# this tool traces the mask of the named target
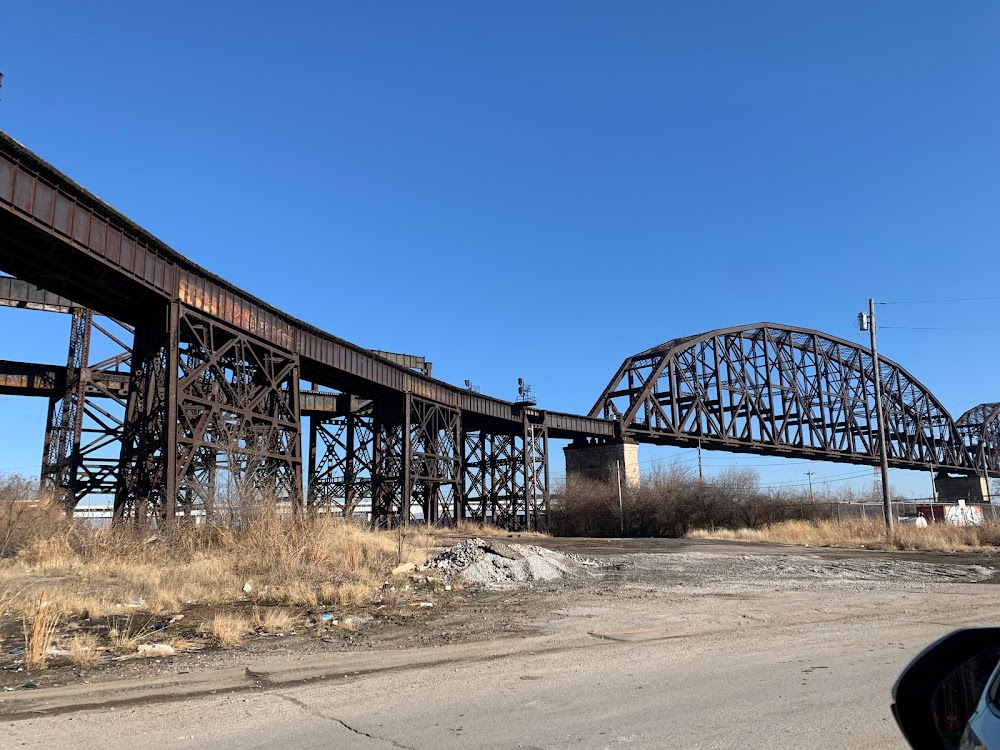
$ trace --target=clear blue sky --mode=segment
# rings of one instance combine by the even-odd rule
[[[807,326],[861,342],[853,320],[868,301],[993,296],[1000,264],[996,251],[1000,227],[1000,6],[994,2],[621,2],[467,3],[58,2],[37,0],[3,8],[1,128],[193,260],[287,311],[361,345],[426,355],[444,380],[472,379],[486,393],[511,398],[520,375],[535,387],[544,408],[586,413],[624,356],[676,336],[763,320]],[[955,415],[979,401],[1000,400],[998,332],[998,302],[883,307],[882,325],[958,328],[950,331],[884,329],[879,346],[932,389]],[[68,323],[57,316],[0,310],[0,358],[61,361]],[[45,407],[0,396],[0,470],[36,471]],[[761,458],[765,482],[804,481],[805,465],[780,466]],[[903,488],[926,491],[927,479],[898,473]],[[819,465],[815,479],[852,472],[853,467]],[[726,454],[712,454],[711,467],[734,463]],[[643,448],[643,462],[672,453]]]

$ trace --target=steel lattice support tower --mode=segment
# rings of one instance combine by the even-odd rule
[[[50,398],[41,473],[41,486],[55,492],[68,511],[87,495],[113,495],[118,484],[119,468],[119,450],[124,428],[128,375],[131,357],[131,344],[123,340],[132,335],[129,326],[95,316],[93,312],[79,307],[71,310],[71,329],[64,390]],[[96,362],[90,362],[96,339],[113,348],[114,354]]]
[[[149,512],[167,518],[199,511],[237,515],[256,512],[255,506],[289,504],[296,509],[301,503],[301,459],[299,443],[299,374],[297,356],[174,302],[161,329],[156,320],[137,328],[122,458],[122,479],[116,499],[116,517],[145,517]]]
[[[311,415],[309,437],[307,507],[311,510],[334,513],[349,519],[360,508],[372,506],[372,489],[375,472],[375,433],[374,404],[369,400],[363,401],[342,393],[338,398],[338,403],[344,403],[343,413],[333,416]]]

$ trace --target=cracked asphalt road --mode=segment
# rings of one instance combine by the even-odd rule
[[[600,557],[601,565],[559,585],[525,589],[517,595],[518,610],[536,637],[565,638],[565,647],[532,651],[535,640],[514,638],[508,651],[484,659],[469,658],[470,647],[443,643],[434,662],[273,688],[24,719],[0,724],[0,746],[7,748],[212,748],[216,750],[268,748],[555,748],[572,745],[588,748],[905,748],[889,712],[889,688],[902,668],[926,643],[961,625],[996,624],[1000,593],[985,558],[838,553],[792,548],[758,548],[740,545],[705,545],[668,555],[633,552]]]

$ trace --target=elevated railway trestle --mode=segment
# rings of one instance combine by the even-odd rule
[[[549,500],[548,439],[582,436],[615,439],[616,425],[604,420],[553,412],[494,398],[430,378],[430,365],[420,358],[394,359],[352,344],[289,316],[191,262],[7,136],[0,132],[0,271],[9,275],[7,304],[30,309],[71,311],[73,330],[67,367],[0,362],[0,392],[48,396],[52,404],[46,441],[45,479],[71,508],[87,495],[110,493],[117,519],[169,518],[194,513],[232,512],[237,497],[252,496],[298,508],[309,507],[348,514],[367,506],[375,523],[444,522],[477,517],[512,527],[543,525]],[[88,345],[95,313],[118,322],[132,336],[113,363],[89,362]],[[308,436],[306,467],[301,450],[303,433]],[[302,382],[316,385],[303,393]]]
[[[513,529],[545,527],[549,500],[548,433],[543,410],[523,409],[521,424],[501,432],[483,425],[463,428],[461,411],[406,392],[399,398],[366,398],[317,388],[300,392],[292,357],[241,337],[216,321],[178,314],[176,365],[169,364],[165,336],[151,344],[136,336],[134,344],[124,341],[134,330],[14,278],[0,278],[0,305],[67,313],[71,320],[67,366],[0,361],[0,394],[46,396],[49,400],[41,483],[70,509],[89,496],[113,497],[116,519],[246,512],[246,499],[297,506],[303,467],[298,448],[298,414],[308,423],[305,508],[348,517],[363,514],[382,527],[418,520],[449,524],[464,519]],[[177,367],[177,425],[173,435],[167,434],[166,367]],[[100,336],[115,352],[94,362],[92,342]],[[381,351],[380,355],[410,364],[423,359]],[[177,441],[173,468],[164,446],[169,438]]]

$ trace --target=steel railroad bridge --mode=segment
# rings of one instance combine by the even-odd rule
[[[41,396],[50,399],[41,478],[71,508],[90,495],[112,495],[116,519],[170,518],[231,507],[233,493],[350,515],[365,506],[376,524],[477,520],[514,528],[544,524],[549,501],[549,439],[568,439],[567,468],[579,468],[586,453],[610,467],[609,455],[639,441],[877,465],[878,455],[870,356],[855,344],[804,329],[761,324],[674,340],[626,359],[588,416],[559,413],[487,396],[434,379],[423,358],[367,350],[295,319],[198,266],[101,201],[8,136],[0,132],[0,272],[0,305],[67,313],[71,322],[66,366],[0,361],[0,393]],[[884,404],[891,442],[890,466],[997,476],[1000,404],[982,405],[954,421],[932,395],[898,365],[883,359]],[[93,361],[91,344],[99,338],[110,355]]]
[[[626,358],[590,412],[590,416],[616,421],[623,435],[632,441],[725,450],[878,466],[880,451],[876,412],[873,360],[869,350],[847,340],[799,327],[759,323],[675,339]],[[896,468],[949,471],[967,475],[1000,476],[1000,403],[980,404],[954,420],[935,396],[898,363],[879,357],[889,465]]]

